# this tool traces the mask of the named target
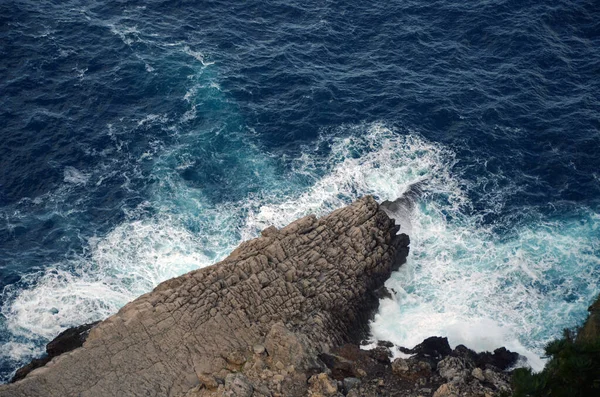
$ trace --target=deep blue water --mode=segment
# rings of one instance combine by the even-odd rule
[[[45,343],[68,326],[103,318],[161,281],[222,259],[240,242],[270,224],[282,225],[305,213],[325,213],[367,193],[382,199],[396,199],[413,183],[425,180],[424,192],[403,226],[411,235],[414,245],[408,264],[389,281],[399,293],[385,303],[373,325],[373,336],[408,345],[432,334],[445,334],[454,344],[465,342],[482,349],[504,344],[527,355],[535,368],[545,342],[585,318],[587,307],[600,290],[600,5],[596,1],[479,1],[468,2],[409,0],[383,2],[339,1],[2,1],[0,5],[0,379],[7,379],[14,370],[42,350]]]

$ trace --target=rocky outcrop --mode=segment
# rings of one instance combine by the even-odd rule
[[[371,197],[365,197],[320,219],[309,215],[279,230],[273,227],[266,229],[259,238],[241,244],[230,256],[220,263],[164,282],[153,291],[128,304],[117,313],[93,328],[83,346],[54,358],[16,383],[0,386],[0,397],[73,396],[87,397],[126,396],[315,396],[334,395],[341,390],[338,382],[329,377],[327,368],[319,356],[347,343],[359,340],[365,333],[369,317],[379,301],[375,293],[394,270],[402,264],[408,252],[408,236],[396,235],[398,228]],[[346,380],[344,387],[348,388],[357,381]]]
[[[319,382],[324,385],[331,381],[337,381],[337,391],[332,394],[321,393],[320,395],[356,397],[377,397],[392,396],[415,397],[421,396],[446,397],[466,396],[471,397],[486,397],[510,393],[510,373],[505,370],[515,364],[520,355],[499,348],[493,353],[476,353],[461,345],[451,349],[446,338],[434,337],[427,339],[413,349],[400,349],[410,352],[411,357],[391,359],[390,343],[384,342],[374,349],[365,351],[354,345],[348,344],[321,355],[329,370],[319,375]]]
[[[577,334],[577,342],[583,342],[592,343],[597,342],[600,338],[600,297],[587,309],[590,313],[588,317],[583,325],[579,330]]]

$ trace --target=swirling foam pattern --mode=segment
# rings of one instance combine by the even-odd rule
[[[382,200],[410,196],[410,206],[401,215],[402,228],[412,236],[412,252],[407,264],[387,282],[396,295],[384,300],[372,326],[373,337],[411,346],[434,333],[481,350],[504,345],[525,355],[530,366],[541,368],[543,344],[583,319],[590,301],[600,292],[600,156],[596,155],[600,144],[600,9],[591,1],[580,0],[541,5],[536,2],[391,1],[379,4],[351,1],[204,2],[202,6],[164,0],[121,2],[76,1],[0,3],[0,134],[0,377],[6,380],[17,367],[41,352],[46,342],[67,327],[105,317],[161,281],[222,259],[240,242],[253,237],[270,224],[281,226],[307,213],[323,214],[368,193]],[[418,184],[418,194],[405,194]]]

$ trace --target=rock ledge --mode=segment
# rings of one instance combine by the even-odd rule
[[[357,343],[365,334],[370,316],[379,303],[376,292],[393,271],[403,263],[408,253],[409,236],[396,234],[398,229],[372,197],[366,197],[319,219],[309,215],[279,230],[272,227],[265,230],[262,237],[243,243],[222,262],[167,281],[122,308],[119,312],[92,328],[83,346],[53,358],[46,365],[31,372],[23,379],[12,384],[0,386],[0,397],[75,396],[84,397],[135,396],[275,396],[334,395],[340,390],[337,382],[326,373],[331,372],[318,357],[350,342]],[[357,382],[348,379],[346,388]]]

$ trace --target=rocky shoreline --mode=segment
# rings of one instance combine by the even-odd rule
[[[366,197],[319,219],[309,215],[281,229],[267,228],[259,238],[243,243],[223,262],[164,282],[153,291],[140,297],[103,322],[67,330],[49,344],[47,357],[34,361],[19,371],[13,383],[0,386],[0,397],[73,396],[162,396],[185,397],[216,396],[436,396],[490,396],[510,392],[508,369],[516,362],[518,355],[499,348],[493,353],[476,353],[461,345],[452,350],[445,338],[429,338],[413,349],[400,348],[407,357],[391,360],[391,343],[381,343],[372,350],[360,350],[359,343],[367,335],[369,322],[385,292],[383,282],[405,262],[409,247],[409,236],[397,233],[399,228],[372,197]]]
[[[410,397],[429,396],[437,397],[452,396],[479,396],[510,395],[510,368],[516,363],[520,356],[503,348],[496,349],[493,353],[477,353],[462,345],[451,350],[446,337],[430,337],[412,349],[395,346],[390,342],[380,341],[374,349],[363,349],[357,344],[346,344],[314,357],[304,357],[303,360],[312,361],[313,367],[300,377],[307,379],[306,391],[290,390],[290,385],[285,382],[287,377],[293,377],[297,369],[287,360],[274,362],[266,347],[258,344],[253,346],[251,355],[241,356],[229,356],[225,358],[231,372],[223,378],[208,379],[206,383],[199,384],[184,395],[189,397],[209,395],[234,396],[285,396],[289,395],[365,397],[400,396]],[[35,360],[18,370],[11,383],[23,379],[29,372],[46,364],[53,358],[81,346],[85,340],[90,329],[98,323],[94,323],[67,329],[47,345],[47,357]],[[302,341],[282,329],[285,338],[291,337],[293,341],[300,344],[302,352],[308,346],[302,346]],[[392,358],[392,351],[394,347],[406,354],[407,358]],[[278,346],[270,347],[277,351],[281,342],[277,341]]]

